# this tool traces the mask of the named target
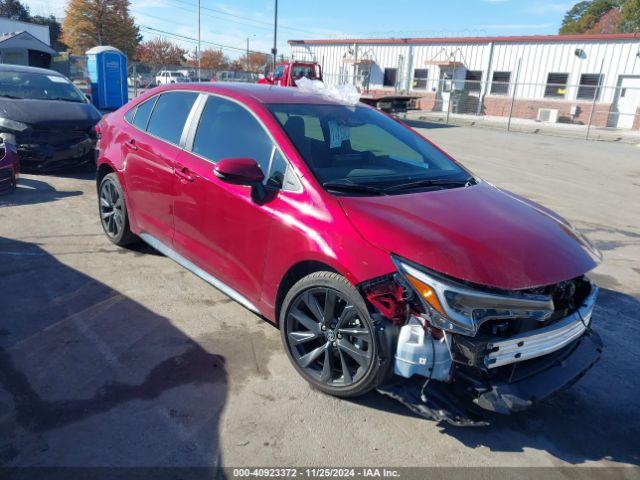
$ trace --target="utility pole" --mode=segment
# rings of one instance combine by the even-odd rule
[[[248,72],[249,70],[249,43],[250,39],[248,36],[246,39],[247,44],[246,49],[246,56],[245,67]]]
[[[275,0],[274,26],[274,40],[272,52],[273,58],[273,71],[275,72],[276,65],[277,59],[277,30],[278,8],[278,0]]]
[[[201,9],[200,5],[202,0],[198,0],[198,34],[197,57],[197,69],[198,69],[197,73],[198,83],[201,79]]]

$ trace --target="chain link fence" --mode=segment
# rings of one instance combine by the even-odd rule
[[[257,73],[237,70],[202,68],[191,66],[163,64],[151,64],[136,62],[128,62],[127,82],[129,89],[129,97],[134,98],[148,89],[158,85],[178,83],[219,82],[231,81],[236,82],[257,83],[259,77]]]
[[[640,86],[624,86],[624,78],[618,86],[553,83],[545,83],[455,80],[421,81],[418,87],[406,93],[420,96],[417,105],[419,110],[410,116],[425,121],[464,125],[481,125],[514,131],[574,136],[580,136],[589,139],[640,141]]]
[[[580,84],[567,83],[568,74],[550,74],[547,83],[531,82],[517,72],[492,71],[488,80],[485,72],[468,70],[464,67],[417,69],[410,72],[404,67],[401,55],[393,68],[382,69],[373,63],[342,66],[339,72],[323,72],[325,83],[330,85],[353,84],[364,94],[378,96],[394,94],[415,97],[416,110],[409,113],[408,118],[430,122],[461,125],[479,125],[515,131],[640,143],[640,76],[622,75],[605,83],[603,74],[582,75]]]
[[[417,109],[409,113],[408,118],[428,122],[461,125],[478,125],[515,131],[640,143],[640,76],[620,76],[614,85],[605,85],[601,76],[594,75],[588,83],[570,84],[560,78],[552,83],[536,83],[507,72],[492,72],[492,80],[474,79],[471,71],[464,69],[448,72],[441,70],[436,78],[419,69],[410,74],[399,67],[397,75],[392,78],[385,77],[382,85],[373,83],[370,67],[350,67],[337,72],[323,72],[324,82],[329,85],[353,84],[363,95],[383,95],[396,94],[417,97],[413,103]],[[133,98],[158,84],[206,81],[227,81],[256,83],[260,76],[255,72],[220,69],[195,68],[190,66],[128,62],[128,76],[129,98]],[[52,67],[67,76],[82,89],[86,89],[86,67],[84,56],[63,55],[56,58]]]

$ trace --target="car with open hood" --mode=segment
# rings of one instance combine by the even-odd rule
[[[95,126],[101,117],[100,113],[75,86],[66,77],[55,71],[32,67],[2,64],[0,68],[0,133],[14,134],[22,170],[36,172],[47,172],[95,162]]]
[[[118,246],[141,239],[248,308],[279,326],[285,351],[299,374],[317,389],[336,396],[352,397],[376,388],[428,417],[458,425],[483,424],[483,412],[509,413],[522,410],[577,381],[598,359],[603,346],[591,323],[598,287],[585,275],[600,263],[600,253],[564,219],[542,206],[484,181],[408,126],[366,105],[283,87],[230,83],[178,85],[152,89],[101,121],[97,181],[99,214],[105,234]]]

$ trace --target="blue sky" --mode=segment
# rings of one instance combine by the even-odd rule
[[[279,0],[279,51],[288,52],[286,41],[290,39],[311,38],[439,36],[548,34],[557,32],[563,15],[576,2],[569,0],[397,0],[384,2],[356,0]],[[250,38],[250,49],[269,52],[272,42],[273,0],[201,0],[202,12],[202,40],[227,45],[241,49],[246,48],[246,37]],[[196,0],[131,0],[131,11],[140,25],[188,37],[197,37]],[[26,0],[33,14],[52,14],[63,17],[66,1],[37,0]],[[145,39],[164,35],[142,28]],[[239,55],[241,51],[230,48],[224,52],[233,58]],[[188,49],[193,50],[194,44],[186,40],[176,40]]]

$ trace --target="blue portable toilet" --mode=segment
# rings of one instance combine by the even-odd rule
[[[99,110],[113,110],[117,109],[128,102],[127,69],[127,58],[125,54],[115,47],[109,46],[99,46],[89,49],[86,53],[86,60],[88,76],[91,86],[91,94],[92,102]]]

